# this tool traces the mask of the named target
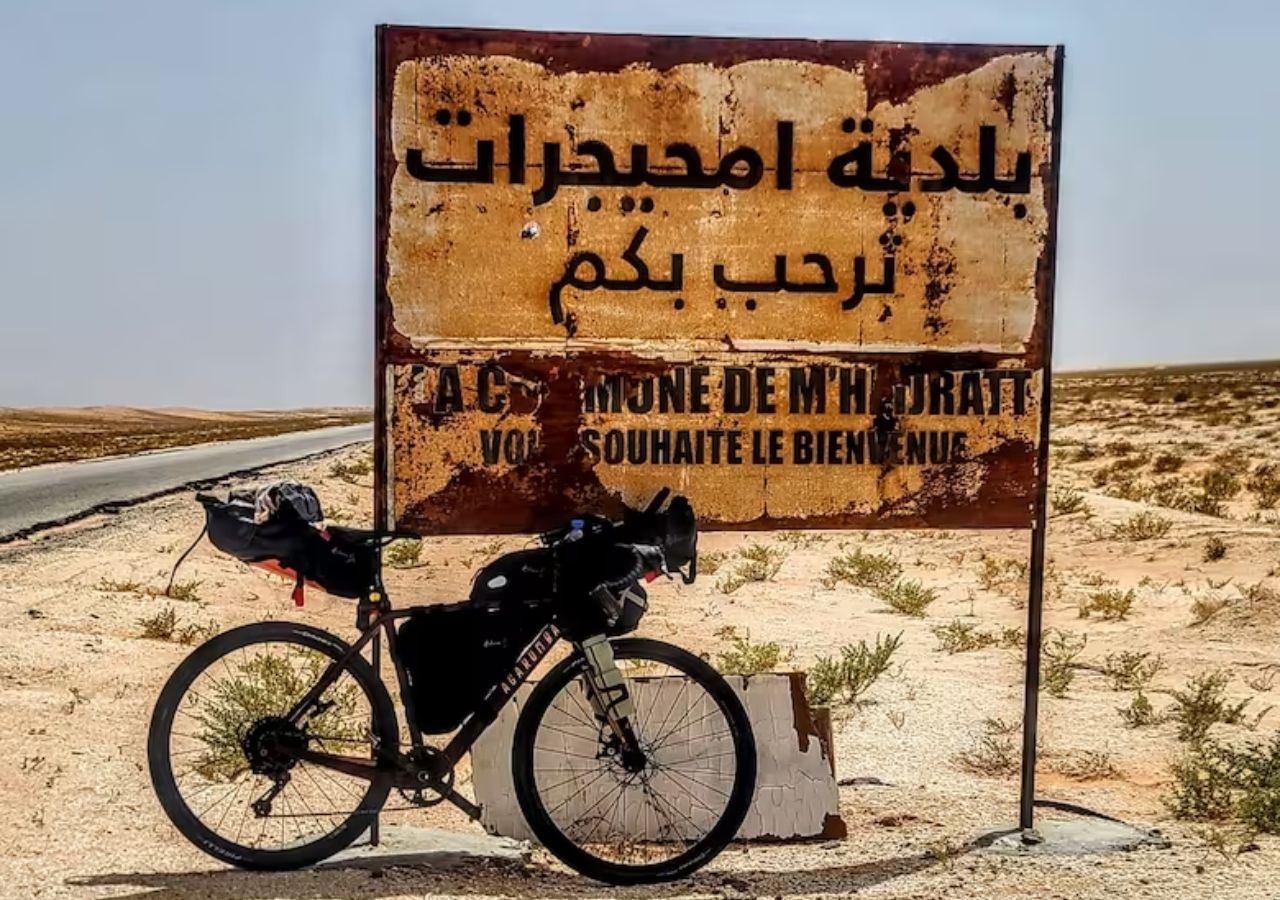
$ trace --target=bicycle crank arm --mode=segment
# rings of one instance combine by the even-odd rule
[[[444,798],[458,808],[472,820],[479,820],[482,814],[482,808],[465,797],[452,788],[450,788],[443,793]]]

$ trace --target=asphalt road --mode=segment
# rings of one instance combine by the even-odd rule
[[[104,507],[122,505],[166,493],[190,484],[313,455],[355,443],[372,440],[372,425],[358,425],[313,430],[242,441],[202,445],[131,456],[37,467],[0,473],[0,541],[22,535],[44,526],[70,521]]]

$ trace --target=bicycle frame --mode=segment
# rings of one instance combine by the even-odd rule
[[[285,716],[295,726],[338,679],[346,667],[381,630],[385,631],[388,654],[395,667],[398,689],[404,706],[412,750],[427,748],[417,721],[405,668],[398,651],[395,621],[430,608],[422,605],[392,611],[382,592],[374,592],[379,599],[372,607],[362,599],[357,619],[372,617],[357,640],[341,659],[330,663],[313,687]],[[495,720],[517,690],[563,636],[559,627],[552,623],[543,627],[524,649],[512,670],[486,692],[478,708],[469,713],[452,739],[439,752],[450,769],[457,765],[482,734]],[[377,749],[378,758],[367,760],[310,750],[298,754],[301,759],[363,780],[372,780],[378,771],[390,769],[405,773],[407,787],[423,787],[401,764],[399,747]],[[472,818],[479,818],[480,809],[445,783],[428,782],[426,786],[435,788]]]

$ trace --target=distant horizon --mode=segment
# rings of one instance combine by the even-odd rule
[[[34,405],[0,405],[0,413],[8,411],[78,411],[123,409],[153,412],[181,411],[223,413],[276,413],[313,411],[336,412],[373,411],[373,404],[317,404],[293,407],[272,407],[252,406],[240,407],[196,406],[184,404],[166,404],[159,407],[126,403],[95,404],[67,405],[38,404]],[[1274,358],[1229,360],[1192,361],[1169,363],[1126,364],[1070,369],[1054,369],[1054,378],[1068,378],[1101,374],[1149,371],[1174,374],[1190,372],[1239,371],[1255,368],[1280,368],[1280,356]]]

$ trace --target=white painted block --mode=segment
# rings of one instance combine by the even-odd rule
[[[828,736],[820,731],[803,695],[803,675],[793,674],[763,674],[751,676],[728,676],[728,680],[744,704],[755,734],[758,758],[757,788],[751,809],[737,837],[741,839],[843,838],[846,829],[839,816],[838,793]],[[473,748],[473,785],[477,801],[483,808],[482,824],[490,833],[522,839],[533,839],[515,798],[511,769],[511,744],[517,718],[527,701],[531,687],[523,686]],[[637,683],[636,691],[661,691],[646,707],[664,709],[690,692],[680,693],[685,680],[674,676]],[[702,711],[682,708],[672,713],[675,721],[687,712],[691,726],[679,739],[698,743],[697,724]],[[655,824],[639,815],[629,823],[636,838],[658,838],[649,832]],[[588,789],[572,801],[587,810],[596,799]],[[711,701],[697,691],[700,705]],[[595,748],[566,748],[572,752]]]

